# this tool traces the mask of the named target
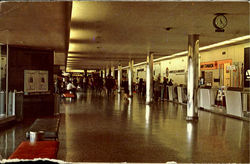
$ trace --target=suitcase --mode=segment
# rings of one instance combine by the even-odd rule
[[[63,96],[65,98],[75,98],[75,95],[72,93],[64,93]]]

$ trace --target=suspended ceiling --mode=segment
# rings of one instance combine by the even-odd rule
[[[81,2],[73,1],[70,34],[70,38],[69,51],[67,61],[67,69],[102,68],[113,66],[117,66],[119,63],[124,66],[128,65],[129,59],[134,59],[136,63],[141,62],[146,60],[146,54],[150,51],[154,51],[156,58],[187,50],[187,40],[188,34],[200,34],[200,46],[203,46],[233,38],[249,34],[249,3],[232,3],[218,2],[214,3],[208,2],[121,2]],[[227,13],[228,24],[223,33],[216,33],[212,23],[215,13]],[[169,31],[165,30],[166,27],[172,27]]]
[[[65,64],[65,55],[68,49],[69,33],[71,14],[71,7],[72,2],[13,2],[0,2],[0,43],[14,45],[34,47],[44,49],[52,49],[56,51],[58,57],[60,57],[59,64]]]
[[[15,45],[54,49],[57,55],[55,60],[59,61],[58,65],[67,64],[67,69],[102,69],[107,67],[120,65],[127,66],[130,59],[134,59],[136,63],[141,62],[146,60],[146,54],[150,51],[155,52],[155,58],[157,58],[186,50],[187,48],[187,38],[188,34],[200,34],[200,46],[204,46],[245,35],[249,35],[249,2],[123,2],[95,1],[91,2],[87,1],[74,1],[72,2],[3,2],[0,3],[0,42]],[[215,13],[225,13],[228,20],[228,24],[222,33],[215,32],[212,22]],[[169,26],[173,29],[167,31],[164,29]],[[67,54],[67,61],[64,60],[64,54]]]

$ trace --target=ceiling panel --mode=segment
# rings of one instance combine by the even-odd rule
[[[229,39],[249,34],[249,3],[239,2],[159,2],[86,2],[73,1],[70,36],[70,55],[67,57],[72,57],[75,53],[74,60],[80,62],[71,63],[71,68],[82,69],[89,66],[89,63],[95,63],[96,67],[115,66],[122,62],[124,66],[128,65],[129,59],[135,59],[135,63],[146,60],[146,55],[149,50],[157,53],[156,58],[161,56],[168,55],[186,50],[188,34],[200,34],[200,46],[204,46]],[[216,33],[212,23],[215,13],[227,13],[228,25],[225,29],[225,33]],[[165,30],[166,27],[173,27],[169,32]]]
[[[59,53],[67,53],[68,49],[69,39],[68,32],[69,34],[69,25],[71,18],[71,2],[0,2],[0,43],[3,43],[13,45],[28,46],[32,47],[41,48],[52,49]]]

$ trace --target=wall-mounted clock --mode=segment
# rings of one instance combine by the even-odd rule
[[[215,18],[213,20],[213,24],[216,29],[215,31],[218,32],[224,32],[224,29],[227,25],[227,19],[224,14],[216,14]]]

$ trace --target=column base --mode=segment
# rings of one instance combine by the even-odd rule
[[[186,119],[186,121],[198,121],[199,117],[198,119],[198,116],[187,116]]]

